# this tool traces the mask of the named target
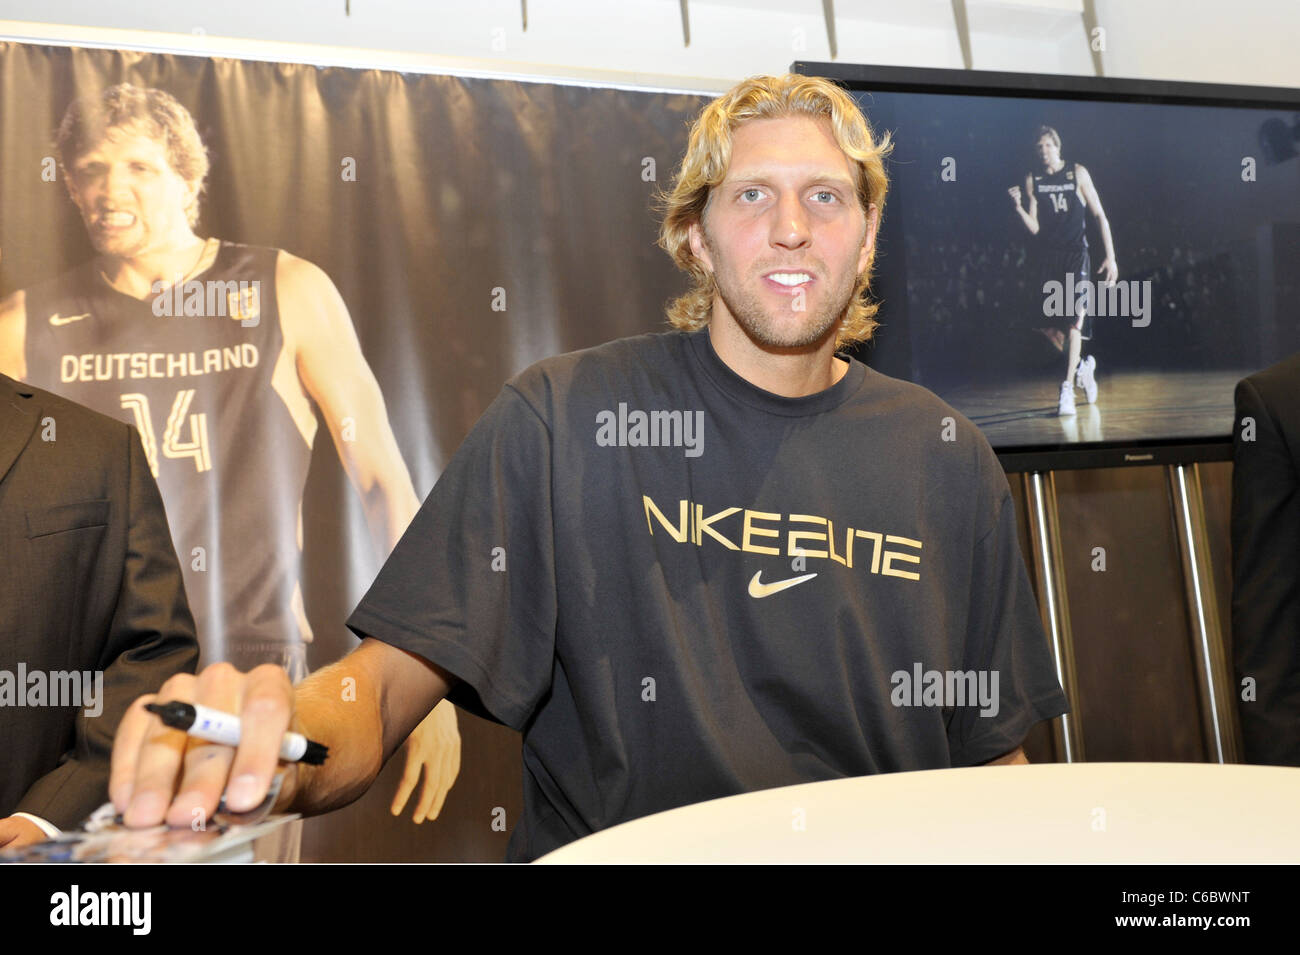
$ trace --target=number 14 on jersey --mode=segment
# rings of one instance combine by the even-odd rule
[[[193,458],[197,472],[201,473],[211,469],[210,447],[205,413],[188,414],[195,394],[195,389],[182,389],[177,392],[164,426],[161,450],[164,456],[170,458]],[[121,406],[132,412],[153,476],[157,479],[159,475],[159,448],[147,394],[121,394]],[[188,417],[189,424],[188,440],[182,440],[183,426]]]

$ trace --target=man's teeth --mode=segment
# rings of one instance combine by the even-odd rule
[[[768,278],[783,285],[790,286],[799,285],[807,282],[811,280],[811,276],[806,273],[774,273],[767,276]]]
[[[110,227],[123,227],[132,225],[135,221],[134,215],[122,212],[106,213],[100,217],[100,223]]]

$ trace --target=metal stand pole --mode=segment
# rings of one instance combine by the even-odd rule
[[[1221,629],[1211,570],[1200,474],[1198,464],[1166,466],[1173,516],[1182,564],[1185,591],[1191,627],[1202,723],[1214,757],[1219,763],[1240,762],[1242,749],[1234,693],[1234,684]]]
[[[1040,611],[1056,667],[1058,679],[1070,702],[1072,711],[1052,721],[1058,755],[1066,762],[1085,761],[1074,653],[1062,556],[1055,484],[1052,472],[1027,472],[1022,476],[1028,505],[1029,527],[1038,587]]]

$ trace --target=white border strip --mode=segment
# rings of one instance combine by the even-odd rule
[[[499,63],[477,59],[332,46],[209,36],[0,20],[0,41],[53,46],[103,48],[157,54],[189,55],[346,68],[443,75],[635,91],[715,96],[727,90],[739,79],[716,79],[618,72],[536,64],[511,63],[504,68]]]

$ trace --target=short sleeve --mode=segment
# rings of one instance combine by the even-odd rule
[[[948,731],[952,766],[970,766],[988,762],[1017,748],[1035,723],[1069,712],[1069,705],[1059,683],[1017,538],[1014,504],[1000,468],[996,470],[1001,492],[993,525],[977,542],[974,548],[969,612],[963,666],[968,672],[974,670],[993,692],[982,696],[991,703],[956,707]]]
[[[507,386],[482,416],[439,479],[347,624],[358,636],[371,637],[421,656],[459,678],[448,699],[469,711],[520,731],[550,687],[554,662],[556,603],[552,524],[550,431],[546,424],[518,392]]]

